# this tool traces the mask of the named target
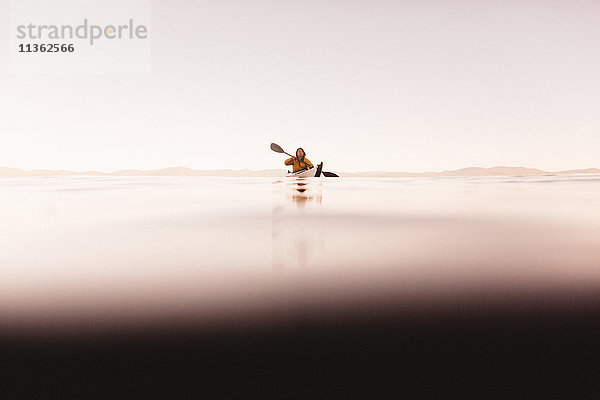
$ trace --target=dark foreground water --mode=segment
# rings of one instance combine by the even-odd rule
[[[595,324],[600,321],[600,175],[480,178],[327,179],[295,180],[264,178],[133,177],[2,178],[0,182],[0,335],[3,357],[15,377],[4,381],[5,390],[84,398],[127,398],[160,394],[164,397],[250,397],[274,394],[282,398],[373,398],[414,389],[429,397],[443,397],[452,392],[479,394],[478,398],[562,394],[579,398],[594,398],[600,389],[600,333]]]

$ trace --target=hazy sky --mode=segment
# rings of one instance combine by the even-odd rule
[[[0,167],[92,169],[154,168],[184,166],[199,169],[228,168],[280,168],[283,158],[268,149],[271,140],[292,151],[302,145],[312,161],[325,161],[330,170],[387,170],[420,171],[453,169],[469,166],[519,165],[552,170],[600,166],[600,0],[534,1],[476,1],[280,0],[230,1],[157,0],[152,2],[152,74],[9,74],[9,30],[0,28]],[[7,26],[10,0],[0,2],[0,26]]]

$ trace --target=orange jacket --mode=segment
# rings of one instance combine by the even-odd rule
[[[307,158],[303,158],[301,162],[297,157],[293,157],[286,160],[284,161],[285,165],[293,165],[293,172],[295,172],[306,169],[313,168],[314,166]]]

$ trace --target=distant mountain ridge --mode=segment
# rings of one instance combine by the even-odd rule
[[[142,170],[130,169],[111,172],[93,171],[46,170],[45,169],[25,170],[13,168],[0,167],[0,176],[9,177],[29,176],[29,177],[87,175],[96,176],[220,176],[243,177],[262,176],[266,177],[275,176],[282,176],[287,172],[283,169],[269,169],[256,171],[247,169],[239,170],[226,169],[218,170],[195,170],[185,167],[174,167],[152,170]]]
[[[532,168],[499,166],[490,168],[474,167],[469,167],[456,170],[448,170],[440,172],[425,172],[421,173],[399,172],[374,171],[364,172],[340,173],[340,176],[355,177],[442,177],[446,176],[450,177],[454,176],[458,177],[463,176],[504,176],[527,175],[549,175],[579,174],[583,173],[594,174],[600,174],[600,169],[596,168],[557,171],[553,172]]]
[[[174,167],[152,170],[142,170],[130,169],[111,172],[91,171],[48,170],[38,169],[28,171],[16,168],[0,167],[0,177],[30,177],[87,175],[98,176],[212,176],[235,177],[280,177],[286,175],[286,170],[280,169],[251,170],[247,169],[239,170],[226,169],[216,170],[195,170],[185,167]],[[415,177],[492,176],[537,175],[560,174],[600,174],[600,169],[596,168],[581,169],[552,172],[532,168],[499,166],[490,168],[470,167],[450,171],[414,173],[406,172],[373,171],[357,172],[337,172],[341,177]]]

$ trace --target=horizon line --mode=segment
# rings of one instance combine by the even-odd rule
[[[27,170],[9,167],[0,167],[0,177],[34,177],[57,176],[142,176],[220,176],[275,177],[286,175],[286,169],[263,169],[259,170],[243,169],[209,169],[197,170],[186,167],[179,166],[147,170],[139,169],[122,169],[110,172],[106,172],[95,170],[78,171],[62,169],[37,169]],[[417,172],[395,171],[343,171],[337,172],[340,176],[353,177],[425,177],[448,176],[491,176],[524,175],[571,174],[583,173],[590,174],[600,173],[600,169],[594,168],[573,169],[557,171],[548,171],[535,168],[525,167],[497,166],[493,167],[466,167],[454,170]]]

